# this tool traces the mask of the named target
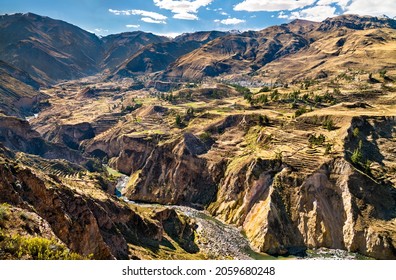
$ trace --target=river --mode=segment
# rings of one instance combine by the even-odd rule
[[[174,209],[187,216],[193,219],[197,225],[197,231],[201,241],[197,244],[200,249],[208,255],[216,259],[256,260],[294,259],[317,259],[321,260],[325,259],[330,260],[359,259],[368,259],[361,255],[347,252],[343,250],[322,248],[311,250],[307,250],[306,256],[275,257],[267,254],[257,252],[252,249],[247,239],[237,227],[224,223],[220,220],[212,216],[205,210],[201,211],[190,207],[171,205],[172,206],[140,203],[129,200],[122,196],[122,191],[126,186],[129,180],[129,176],[121,175],[116,186],[116,195],[128,203],[145,207],[155,208],[158,207],[166,207]]]

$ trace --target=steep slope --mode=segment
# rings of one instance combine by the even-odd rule
[[[101,38],[103,43],[104,51],[103,60],[102,58],[101,65],[102,69],[112,69],[118,66],[133,55],[138,51],[147,45],[166,42],[171,40],[169,38],[139,31],[134,32],[130,32],[112,35]]]
[[[396,21],[388,19],[382,19],[366,17],[345,16],[324,21],[318,28],[309,34],[312,42],[307,48],[303,49],[297,53],[282,57],[274,61],[269,63],[256,72],[263,76],[265,81],[275,80],[284,81],[300,80],[306,78],[314,79],[318,77],[336,76],[348,69],[353,69],[357,71],[364,71],[367,73],[375,73],[385,69],[393,69],[396,62]],[[283,66],[288,64],[288,68]]]
[[[59,144],[55,144],[44,140],[38,132],[32,129],[27,121],[13,117],[0,115],[0,142],[6,147],[10,149],[40,156],[41,157],[49,159],[65,159],[71,162],[82,164],[88,161],[86,158],[82,157],[80,153],[69,149],[65,146]]]
[[[226,35],[228,33],[215,31],[208,32],[200,32],[184,34],[177,37],[172,41],[156,44],[152,44],[143,48],[117,69],[115,76],[122,77],[147,73],[157,72],[165,69],[178,58],[190,52],[215,39]]]
[[[180,43],[182,42],[195,41],[206,43],[211,41],[217,38],[219,38],[229,34],[229,32],[215,31],[198,31],[200,32],[189,33],[185,33],[175,37],[173,41]]]
[[[0,65],[0,112],[9,115],[20,117],[22,118],[31,115],[38,110],[40,101],[46,99],[46,95],[39,92],[29,85],[24,83],[25,82],[29,83],[37,87],[39,84],[24,72],[2,62]]]
[[[37,90],[40,88],[41,84],[30,76],[27,72],[21,70],[5,62],[0,60],[0,71],[4,72],[21,82],[22,82],[30,86],[34,89]]]
[[[125,194],[129,199],[154,203],[188,204],[197,207],[208,207],[209,212],[227,222],[242,227],[255,249],[272,254],[293,254],[311,248],[327,247],[346,250],[381,259],[396,259],[396,197],[395,178],[392,171],[395,145],[392,139],[395,123],[394,117],[345,117],[340,114],[332,120],[340,120],[344,123],[342,128],[327,135],[341,139],[345,136],[345,144],[343,152],[325,155],[318,151],[311,153],[308,144],[307,122],[312,123],[317,116],[298,120],[290,127],[284,126],[282,130],[272,127],[262,129],[262,133],[249,140],[257,124],[254,116],[230,116],[207,131],[216,142],[210,148],[196,136],[186,133],[175,141],[149,147],[152,152],[142,153],[139,148],[147,144],[142,139],[139,147],[133,141],[129,141],[128,149],[132,159],[134,172]],[[380,150],[377,158],[375,152],[367,152],[362,159],[382,166],[379,173],[366,174],[351,163],[350,154],[358,145],[353,132],[356,127],[360,128],[364,151]],[[262,145],[266,148],[249,152],[241,147],[249,146],[248,141],[254,141],[252,145]],[[277,159],[272,152],[283,148],[285,152]],[[136,160],[145,158],[144,163]],[[218,131],[225,131],[220,134],[214,134]],[[344,126],[349,120],[350,126]]]
[[[267,63],[277,58],[287,54],[296,52],[308,44],[307,40],[301,36],[290,32],[287,26],[274,26],[258,32],[247,32],[235,35],[229,35],[212,41],[200,48],[180,58],[166,69],[161,77],[162,79],[179,80],[199,80],[205,77],[214,77],[224,74],[243,73],[247,74],[258,69]]]
[[[131,208],[128,204],[109,193],[115,190],[109,182],[99,174],[86,176],[84,169],[79,169],[79,176],[75,177],[70,173],[65,177],[60,175],[44,173],[41,164],[46,163],[51,163],[19,153],[15,155],[0,144],[0,208],[1,212],[0,221],[0,259],[45,259],[51,257],[51,253],[60,247],[64,250],[78,253],[79,255],[62,254],[56,258],[70,258],[117,259],[134,259],[155,257],[163,251],[165,246],[160,247],[161,241],[173,242],[170,246],[168,255],[195,253],[189,248],[194,248],[194,234],[194,228],[187,217],[182,217],[173,210],[154,211],[151,216],[146,214],[138,207]],[[36,245],[43,245],[35,250],[34,245],[19,251],[20,242],[28,242],[34,240]],[[44,255],[36,252],[45,249],[44,244],[51,244]],[[169,230],[169,223],[179,227]],[[106,187],[110,192],[105,193]],[[63,164],[58,162],[57,166]]]
[[[216,40],[180,58],[166,69],[160,79],[181,80],[191,81],[200,80],[204,77],[213,77],[222,76],[230,80],[238,76],[249,74],[259,81],[263,75],[263,81],[268,82],[275,78],[290,78],[294,75],[306,76],[309,70],[316,75],[327,67],[319,67],[325,61],[335,69],[342,67],[355,67],[363,70],[367,65],[363,60],[379,58],[382,65],[395,65],[393,60],[395,56],[393,50],[394,32],[396,21],[391,19],[372,17],[363,17],[352,15],[346,15],[326,20],[321,23],[297,20],[290,23],[272,27],[256,32],[247,32],[237,35],[230,35]],[[392,59],[386,64],[386,56]],[[333,61],[333,57],[337,57],[339,61]],[[291,65],[285,69],[284,65]]]
[[[30,13],[24,14],[4,15],[0,17],[0,59],[27,72],[33,77],[42,82],[49,83],[66,79],[73,79],[92,74],[97,73],[99,69],[97,65],[102,49],[101,42],[98,37],[79,28],[65,22],[37,15]]]

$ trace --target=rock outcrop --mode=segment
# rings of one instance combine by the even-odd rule
[[[28,227],[19,228],[20,223],[16,220],[5,227],[1,224],[2,229],[11,234],[23,234],[24,228],[33,236],[37,235],[46,238],[53,238],[63,243],[73,252],[96,259],[131,259],[138,258],[129,248],[130,243],[137,248],[142,247],[158,248],[164,237],[165,233],[172,238],[190,253],[195,253],[199,250],[194,243],[194,224],[187,218],[176,214],[175,210],[165,210],[153,213],[154,217],[145,217],[134,210],[125,202],[101,190],[101,186],[94,186],[88,192],[82,187],[85,183],[85,189],[93,183],[80,180],[71,181],[52,175],[46,175],[39,170],[25,166],[20,160],[18,163],[14,160],[15,154],[0,145],[0,203],[7,203],[13,211],[23,212],[30,220]]]
[[[330,157],[312,158],[312,168],[304,168],[304,159],[300,162],[286,158],[271,159],[258,157],[253,155],[234,158],[230,161],[214,160],[213,153],[216,143],[211,147],[206,147],[200,140],[189,134],[176,141],[154,147],[145,164],[133,174],[125,193],[128,199],[166,204],[185,204],[197,207],[205,206],[211,214],[229,223],[242,227],[254,247],[259,251],[274,254],[291,254],[304,252],[308,248],[318,248],[322,247],[346,250],[381,259],[396,259],[396,190],[393,182],[394,178],[391,172],[386,179],[374,175],[378,168],[369,173],[363,169],[361,164],[350,161],[349,149],[357,148],[359,141],[351,139],[354,127],[362,127],[361,136],[364,149],[381,149],[381,153],[366,153],[371,155],[368,159],[379,163],[382,168],[381,176],[392,168],[391,163],[394,156],[391,152],[395,147],[392,138],[395,134],[393,118],[360,117],[350,119],[351,125],[349,129],[338,133],[345,136],[346,155]],[[228,117],[224,122],[208,129],[212,131],[224,131],[249,126],[249,119],[242,120],[237,117]],[[363,123],[370,123],[377,128],[371,130],[369,125]],[[382,155],[382,164],[376,156]]]

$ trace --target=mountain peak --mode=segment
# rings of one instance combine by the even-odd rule
[[[320,31],[326,31],[339,28],[344,27],[357,30],[361,30],[377,28],[391,28],[396,29],[396,20],[386,17],[361,16],[353,14],[348,14],[330,18],[328,18],[322,22],[319,28]]]

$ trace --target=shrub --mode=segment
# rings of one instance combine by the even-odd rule
[[[351,159],[351,161],[355,164],[359,164],[362,160],[363,157],[361,149],[357,148],[356,148],[352,154]]]
[[[186,115],[190,117],[193,117],[194,115],[194,108],[193,107],[189,107],[186,111]]]
[[[322,134],[321,134],[318,136],[317,136],[313,134],[311,134],[308,139],[308,142],[312,145],[314,145],[321,146],[325,141],[326,140],[324,135]]]
[[[10,205],[6,203],[2,203],[4,204],[0,204],[0,224],[1,226],[4,222],[4,221],[8,219],[10,209]]]
[[[180,128],[183,126],[183,122],[180,115],[178,113],[175,118],[175,125]]]
[[[123,108],[123,104],[121,108],[124,113],[129,113],[134,111],[143,106],[142,105],[141,103],[135,103],[135,104],[131,106],[132,105],[129,105],[125,108]]]
[[[10,254],[13,258],[20,259],[24,258],[28,259],[39,260],[77,260],[88,259],[93,256],[84,257],[76,253],[71,252],[65,245],[59,243],[54,239],[47,239],[39,237],[26,237],[18,235],[7,236],[1,233],[1,247],[3,252]]]
[[[301,92],[299,91],[301,90],[296,90],[294,91],[289,94],[289,98],[293,100],[297,100]]]
[[[335,129],[335,127],[334,123],[332,119],[327,118],[327,119],[324,120],[322,124],[323,128],[327,129],[327,130],[331,131]]]
[[[276,88],[275,90],[271,92],[270,96],[271,100],[275,101],[279,99],[280,95],[278,90]]]
[[[203,132],[203,133],[199,135],[200,140],[203,140],[201,141],[206,142],[212,140],[211,135],[211,133],[209,132]]]
[[[328,143],[326,143],[325,146],[325,153],[323,154],[327,155],[331,153],[332,148],[332,144]]]
[[[314,98],[314,102],[317,103],[321,103],[323,101],[323,97],[319,95],[315,95]]]
[[[260,96],[259,96],[257,100],[257,102],[263,104],[267,104],[268,102],[268,96],[264,94]]]
[[[259,115],[259,125],[264,126],[268,125],[270,121],[269,122],[269,118],[265,115]]]
[[[306,113],[307,113],[307,111],[306,107],[301,107],[303,108],[299,108],[295,113],[295,117],[298,117]]]
[[[360,133],[360,131],[358,127],[356,127],[352,130],[354,131],[352,132],[354,137],[356,138],[359,137]]]
[[[355,164],[361,164],[363,159],[362,144],[362,140],[360,140],[358,146],[353,152],[351,157],[351,161]]]
[[[384,69],[379,71],[380,77],[384,78],[387,72],[388,71]]]
[[[261,88],[259,92],[269,92],[270,90],[271,89],[267,86],[263,86],[265,87]]]

